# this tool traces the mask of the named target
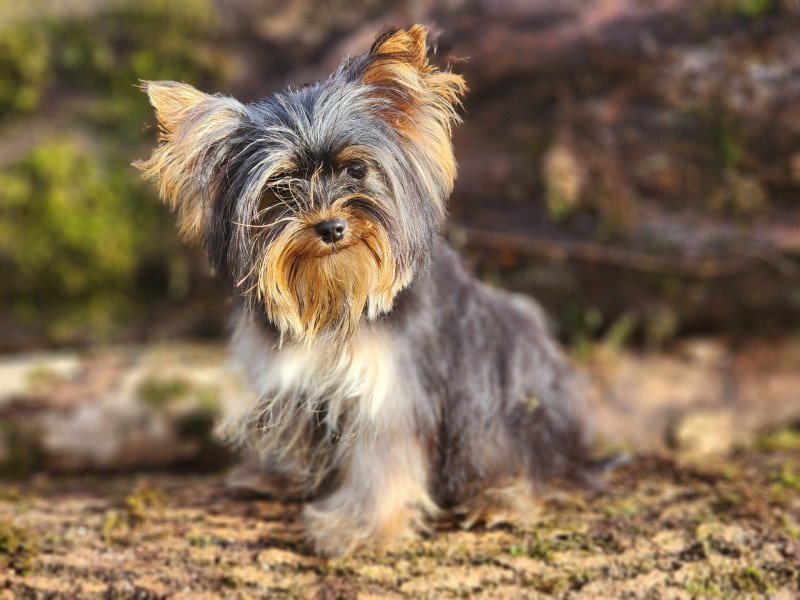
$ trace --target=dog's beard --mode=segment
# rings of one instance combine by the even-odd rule
[[[334,244],[325,244],[314,231],[314,224],[332,216],[331,211],[314,211],[289,219],[282,231],[269,245],[261,257],[257,286],[258,300],[264,304],[268,318],[290,339],[307,343],[318,341],[337,343],[350,339],[363,317],[370,319],[390,310],[395,294],[401,287],[388,236],[384,228],[369,217],[351,210],[337,210],[334,215],[345,218],[348,228],[345,239]]]

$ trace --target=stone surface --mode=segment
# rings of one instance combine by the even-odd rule
[[[14,463],[24,458],[29,469],[53,472],[81,472],[165,467],[193,463],[196,467],[217,468],[231,458],[214,437],[214,425],[224,411],[249,397],[237,369],[229,361],[222,345],[173,344],[143,348],[122,347],[95,349],[81,355],[16,357],[0,360],[0,369],[6,377],[0,400],[0,441],[5,441],[0,470],[20,467]],[[27,454],[23,457],[17,456],[23,449]]]
[[[171,344],[133,347],[110,347],[69,354],[41,354],[0,359],[0,371],[4,376],[0,404],[0,473],[21,474],[32,471],[71,472],[131,470],[192,464],[196,467],[219,468],[232,458],[215,437],[214,426],[222,414],[236,409],[252,398],[222,344]],[[800,344],[792,339],[754,342],[736,347],[716,339],[687,339],[665,351],[643,353],[599,344],[575,362],[586,378],[591,422],[595,424],[601,448],[641,452],[675,448],[690,455],[723,452],[751,440],[762,431],[800,421]]]

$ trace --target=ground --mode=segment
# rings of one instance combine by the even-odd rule
[[[262,598],[449,597],[532,598],[550,595],[567,598],[621,598],[759,597],[794,598],[800,594],[800,434],[785,428],[715,461],[689,462],[668,454],[641,456],[607,476],[608,491],[595,496],[580,491],[558,492],[545,499],[537,523],[521,528],[462,531],[450,523],[439,523],[433,536],[390,550],[328,560],[313,556],[303,538],[297,504],[234,495],[223,487],[220,475],[131,474],[82,477],[38,477],[25,485],[4,485],[0,507],[0,559],[6,562],[0,596],[30,598]]]

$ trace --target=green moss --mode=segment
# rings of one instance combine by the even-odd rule
[[[684,588],[693,598],[747,597],[757,596],[774,592],[773,575],[760,569],[756,566],[750,565],[740,568],[726,571],[718,570],[704,571],[696,573],[685,583]]]
[[[118,510],[108,510],[105,514],[103,523],[101,527],[101,538],[108,544],[116,543],[122,545],[129,543],[129,538],[128,534],[130,526]]]
[[[580,590],[592,581],[597,578],[597,573],[591,570],[574,570],[569,573],[568,581],[570,589],[574,591],[578,591]]]
[[[213,385],[199,386],[196,392],[196,396],[199,406],[206,411],[217,412],[220,410],[221,402],[219,389]]]
[[[754,445],[756,449],[766,452],[774,452],[786,450],[800,449],[800,429],[792,427],[785,427],[780,429],[760,435],[756,440]]]
[[[800,467],[792,460],[785,460],[774,477],[775,483],[786,490],[800,492]]]
[[[736,512],[742,505],[744,501],[740,493],[730,490],[720,490],[716,499],[712,502],[711,507],[712,511],[718,515],[722,515]]]
[[[729,574],[729,581],[732,588],[740,592],[763,594],[771,591],[771,587],[765,574],[760,570],[753,566],[748,566]]]
[[[151,512],[162,509],[166,504],[166,498],[162,491],[153,487],[145,482],[140,482],[130,494],[126,498],[124,504],[126,510],[128,522],[134,527],[143,523]]]
[[[200,548],[204,548],[215,544],[219,540],[215,536],[194,532],[189,532],[185,537],[190,546]]]
[[[549,563],[554,559],[556,549],[551,541],[540,537],[538,533],[536,533],[533,538],[526,545],[525,551],[528,556]]]
[[[561,552],[575,551],[592,552],[598,549],[603,551],[620,552],[622,548],[618,540],[611,534],[600,533],[593,535],[575,531],[546,536],[536,530],[524,544],[515,544],[510,546],[505,550],[512,556],[518,556],[525,555],[549,563],[554,561],[556,553]]]
[[[56,551],[66,545],[66,539],[60,532],[53,531],[45,533],[42,539],[42,545],[44,546],[44,550],[51,552]]]
[[[572,332],[570,343],[571,352],[576,359],[584,359],[589,356],[595,346],[595,339],[606,321],[605,317],[600,309],[594,306],[573,303],[566,306],[561,315],[561,320],[567,329]]]
[[[11,520],[1,520],[0,525],[0,562],[4,563],[6,567],[12,569],[18,573],[24,575],[30,573],[33,567],[35,558],[38,553],[39,543],[38,537],[33,531],[16,525]]]
[[[756,19],[776,10],[778,7],[778,2],[775,0],[733,0],[730,7],[732,11],[739,15],[752,19]]]
[[[525,584],[544,594],[551,595],[557,595],[563,593],[569,585],[569,578],[563,575],[549,575],[537,573],[525,574],[524,580]]]
[[[643,499],[634,497],[621,497],[610,502],[604,506],[603,510],[607,517],[618,518],[620,517],[627,518],[635,516],[643,512],[646,508],[646,504]]]
[[[172,378],[164,379],[153,377],[148,377],[141,382],[137,391],[137,395],[140,401],[145,404],[154,408],[162,408],[167,406],[188,396],[192,390],[191,384],[186,380],[179,378]]]
[[[775,517],[781,531],[793,539],[800,539],[800,522],[796,522],[791,516],[784,513],[775,511]]]
[[[722,591],[717,581],[712,576],[705,574],[692,576],[683,586],[685,591],[693,598],[718,598],[722,597]]]
[[[124,500],[120,508],[107,510],[101,529],[101,536],[105,542],[111,544],[127,545],[132,542],[131,533],[146,522],[152,513],[163,509],[166,504],[166,498],[161,490],[157,489],[142,481],[138,483],[132,491]]]

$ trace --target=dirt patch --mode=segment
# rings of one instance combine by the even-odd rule
[[[520,598],[547,595],[566,598],[613,597],[729,597],[773,594],[777,597],[796,597],[800,588],[800,438],[794,430],[785,430],[711,464],[682,463],[668,455],[640,457],[608,477],[609,491],[593,498],[578,492],[559,493],[545,500],[536,526],[469,532],[441,522],[433,536],[389,551],[366,553],[344,559],[328,560],[313,556],[304,540],[297,505],[227,493],[217,476],[156,475],[76,478],[42,478],[20,487],[3,486],[0,520],[18,536],[38,543],[15,547],[1,581],[6,597],[91,598],[315,597],[319,598],[390,597],[465,597]]]

